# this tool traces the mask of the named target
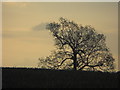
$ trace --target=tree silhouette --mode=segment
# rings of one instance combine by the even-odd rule
[[[39,67],[43,68],[60,69],[66,69],[83,70],[91,70],[98,71],[96,70],[103,71],[109,71],[114,69],[114,59],[111,54],[109,49],[106,45],[105,41],[106,37],[102,34],[98,34],[93,27],[89,26],[85,26],[79,25],[72,21],[62,18],[59,19],[60,23],[55,23],[57,22],[50,23],[47,25],[47,29],[50,30],[54,38],[55,42],[55,44],[57,47],[56,51],[53,51],[51,55],[45,58],[39,58]]]

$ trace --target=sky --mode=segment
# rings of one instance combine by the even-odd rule
[[[106,37],[106,43],[107,45],[110,49],[113,56],[116,60],[116,68],[118,68],[118,17],[118,3],[116,2],[55,2],[7,2],[3,2],[2,7],[2,29],[3,27],[2,36],[2,62],[2,66],[7,67],[37,67],[38,61],[39,63],[38,58],[43,57],[45,57],[51,54],[51,51],[55,49],[54,42],[53,38],[50,32],[47,30],[45,28],[46,23],[53,22],[53,21],[58,22],[59,17],[63,17],[73,21],[79,24],[86,25],[90,25],[95,28],[98,33],[102,33],[107,36]]]

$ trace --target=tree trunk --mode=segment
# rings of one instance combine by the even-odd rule
[[[77,56],[78,55],[74,54],[74,58],[73,62],[74,68],[72,69],[77,70]]]

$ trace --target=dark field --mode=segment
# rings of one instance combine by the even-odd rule
[[[37,69],[28,68],[30,69],[24,68],[2,68],[2,86],[3,90],[5,88],[117,88],[119,87],[119,83],[120,77],[117,76],[120,76],[120,73],[111,73],[93,72],[81,71],[63,70],[55,70],[39,69],[35,68]]]

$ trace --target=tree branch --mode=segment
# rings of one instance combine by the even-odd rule
[[[98,64],[96,65],[89,65],[87,66],[94,68],[92,67],[97,67],[101,65]]]
[[[78,70],[81,70],[88,65],[85,65],[83,66]]]
[[[65,58],[61,63],[61,64],[57,66],[59,67],[68,59],[73,59],[71,58]]]
[[[102,64],[90,65],[86,64],[79,69],[80,70],[81,70],[85,67],[87,66],[92,68],[102,66],[104,64]]]
[[[93,51],[96,47],[97,46],[101,39],[96,43],[96,45],[92,48],[91,52],[88,54],[87,61],[88,64],[91,62],[88,62],[89,57],[91,54],[95,52],[98,51],[98,50]],[[100,49],[99,50],[100,50]]]

